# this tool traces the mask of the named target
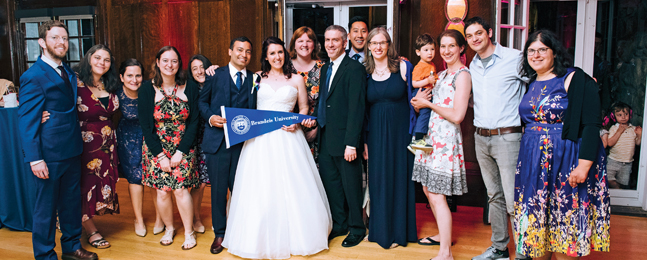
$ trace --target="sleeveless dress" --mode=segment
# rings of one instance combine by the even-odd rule
[[[412,181],[413,155],[405,148],[409,143],[411,139],[409,132],[409,106],[407,90],[408,85],[402,78],[400,72],[392,73],[387,80],[381,81],[376,81],[370,76],[368,80],[367,95],[368,126],[367,143],[369,156],[368,165],[368,176],[370,199],[369,241],[376,242],[383,248],[388,248],[394,243],[405,246],[410,242],[417,241],[417,235],[415,205],[415,191],[414,182]]]
[[[119,161],[116,152],[117,147],[115,131],[111,119],[119,108],[119,101],[117,95],[109,94],[107,107],[101,102],[80,79],[77,83],[78,90],[77,105],[79,120],[83,142],[83,152],[81,156],[81,186],[83,221],[87,220],[96,215],[119,213],[119,205],[116,190],[116,184],[119,178],[118,173],[118,165]]]
[[[120,168],[128,182],[128,183],[141,185],[142,179],[142,155],[143,135],[141,127],[139,123],[138,114],[138,100],[129,98],[121,88],[117,93],[119,99],[122,115],[117,130],[117,148],[120,164]]]
[[[598,251],[609,251],[609,222],[610,216],[609,199],[606,176],[606,165],[604,149],[600,141],[597,157],[590,170],[585,182],[572,189],[568,181],[571,171],[578,165],[579,147],[581,139],[577,142],[562,139],[563,117],[568,105],[567,93],[563,82],[572,69],[566,75],[543,81],[532,82],[519,107],[519,112],[523,121],[526,125],[522,139],[515,179],[515,208],[514,227],[518,242],[517,252],[530,257],[542,257],[546,251],[561,253],[574,257],[589,255],[591,249]]]
[[[223,244],[230,253],[244,258],[261,259],[286,259],[293,255],[312,255],[328,248],[328,235],[332,227],[331,215],[325,191],[312,155],[301,128],[297,127],[296,132],[289,132],[279,129],[246,141],[242,149],[238,165]],[[275,90],[269,85],[262,83],[258,92],[257,109],[287,112],[291,111],[296,104],[298,91],[295,87],[287,85]]]
[[[308,93],[308,100],[309,108],[308,115],[312,115],[315,109],[318,105],[319,90],[321,73],[320,75],[321,69],[325,63],[325,62],[318,60],[315,64],[309,71],[303,72],[297,71],[294,67],[292,63],[289,64],[293,74],[294,73],[301,75],[304,79],[307,93]],[[314,158],[315,162],[318,162],[319,148],[317,137],[313,141],[308,143]],[[305,128],[304,134],[314,130],[318,127],[316,126],[312,128]],[[298,108],[294,111],[298,111]]]
[[[189,117],[189,113],[196,113],[199,111],[189,111],[189,106],[188,101],[181,100],[176,94],[178,86],[176,85],[173,91],[170,95],[166,94],[163,90],[159,91],[165,96],[161,100],[155,103],[154,111],[153,115],[155,119],[157,131],[163,150],[169,160],[176,153],[177,148],[186,129],[186,121]],[[173,168],[170,173],[162,171],[157,157],[152,154],[149,150],[145,142],[143,142],[143,158],[142,162],[143,170],[143,180],[141,184],[154,188],[166,191],[193,187],[197,185],[199,180],[194,168],[196,161],[194,148],[187,154],[183,154],[182,159],[177,167]]]
[[[462,138],[460,125],[450,122],[432,110],[430,114],[428,133],[425,137],[425,141],[433,146],[433,151],[429,153],[417,150],[415,156],[413,172],[413,180],[419,182],[428,189],[429,192],[450,196],[455,195],[460,195],[467,193],[466,172],[464,162]],[[443,107],[453,107],[454,97],[456,89],[454,85],[457,75],[464,71],[470,72],[465,66],[454,72],[449,74],[447,70],[440,72],[436,85],[432,90],[433,100],[433,104]]]

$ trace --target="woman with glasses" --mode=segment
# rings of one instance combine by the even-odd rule
[[[551,259],[554,252],[557,259],[577,259],[590,253],[591,249],[598,251],[609,251],[609,199],[606,176],[605,152],[599,137],[600,123],[600,105],[597,83],[580,69],[572,68],[567,52],[553,33],[544,29],[531,34],[525,46],[521,74],[531,79],[528,92],[524,96],[519,107],[520,116],[526,125],[519,154],[515,182],[515,211],[514,226],[518,241],[517,252],[536,259]]]
[[[368,125],[364,156],[368,163],[368,176],[370,199],[370,216],[368,241],[376,242],[385,249],[396,247],[400,245],[406,246],[408,242],[413,242],[417,240],[417,234],[415,214],[415,197],[414,184],[411,180],[413,163],[413,156],[405,148],[411,140],[410,116],[413,110],[408,103],[411,95],[410,85],[411,79],[412,65],[407,61],[402,60],[398,55],[387,31],[381,27],[377,27],[368,34],[368,47],[366,51],[366,71],[370,76],[367,83],[367,97]]]

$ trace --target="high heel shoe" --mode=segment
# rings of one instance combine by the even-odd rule
[[[194,231],[197,233],[204,234],[205,232],[205,227],[204,225],[200,227],[195,227],[194,225]]]
[[[145,226],[144,225],[144,229],[137,230],[139,229],[137,229],[137,225],[138,223],[136,219],[135,221],[135,232],[137,236],[141,237],[145,237],[147,234],[147,230]]]
[[[163,232],[164,232],[164,231],[166,227],[164,224],[164,226],[160,227],[162,228],[154,227],[154,235],[157,235]]]

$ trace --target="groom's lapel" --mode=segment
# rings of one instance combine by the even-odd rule
[[[347,56],[344,56],[341,63],[336,72],[333,79],[332,80],[330,88],[328,92],[328,95],[326,99],[328,99],[336,88],[345,71],[345,67],[347,66],[349,61]],[[333,69],[329,67],[328,69]]]

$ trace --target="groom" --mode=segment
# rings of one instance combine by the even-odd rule
[[[345,49],[347,42],[347,32],[342,26],[332,25],[325,30],[325,49],[331,61],[322,67],[321,74],[321,92],[319,104],[314,114],[320,127],[319,136],[320,153],[319,157],[320,173],[330,206],[333,222],[333,226],[329,239],[350,233],[342,243],[343,247],[353,247],[360,243],[365,235],[366,229],[363,222],[362,213],[363,194],[362,189],[362,174],[360,161],[357,157],[360,152],[356,149],[361,148],[360,137],[362,131],[365,109],[366,81],[365,67],[345,55]]]
[[[256,109],[256,93],[251,93],[253,82],[252,72],[246,69],[251,57],[253,43],[245,36],[236,38],[231,41],[229,50],[230,60],[229,64],[216,70],[214,75],[206,78],[203,89],[200,94],[199,107],[201,116],[206,120],[202,146],[206,157],[207,169],[211,185],[212,219],[215,234],[215,238],[210,248],[211,254],[219,254],[223,249],[222,242],[225,234],[226,222],[227,191],[233,189],[236,170],[243,143],[232,146],[227,150],[224,140],[224,131],[223,126],[228,122],[221,115],[221,106],[239,108]]]

